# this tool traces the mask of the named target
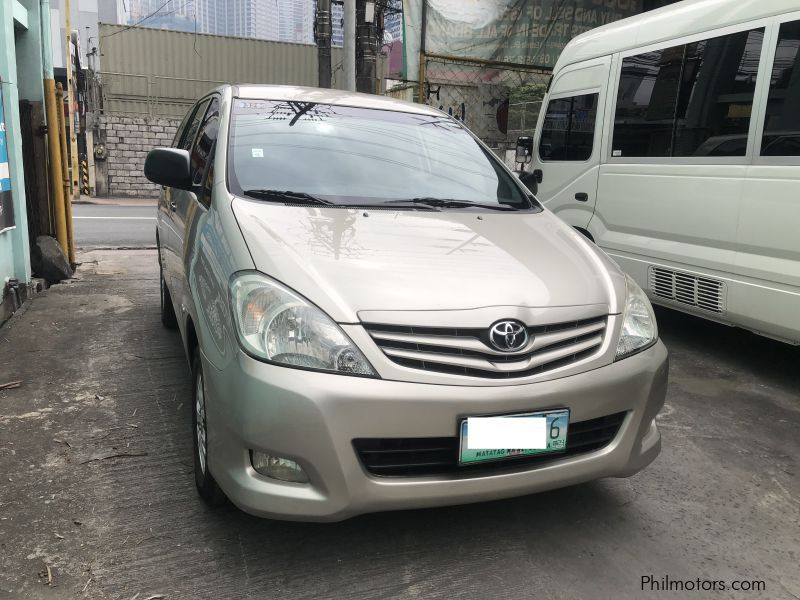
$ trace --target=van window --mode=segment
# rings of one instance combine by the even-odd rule
[[[745,156],[756,79],[765,29],[760,28],[632,56],[623,60],[617,98],[612,152],[612,156],[634,157],[741,156]]]
[[[598,99],[599,95],[595,93],[551,100],[548,105],[543,124],[539,147],[540,158],[544,161],[584,161],[590,159],[592,152]]]
[[[637,157],[662,157],[671,155],[671,140],[684,47],[680,46],[645,53],[623,59],[618,92],[613,139],[612,156]]]
[[[781,24],[773,65],[761,147],[761,156],[800,156],[800,81],[800,65],[798,61],[800,57],[800,20]]]

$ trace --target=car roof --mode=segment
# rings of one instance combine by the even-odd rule
[[[684,0],[673,4],[599,27],[577,36],[567,44],[560,56],[554,70],[566,65],[657,43],[768,17],[800,10],[800,0]]]
[[[290,101],[309,102],[411,113],[439,116],[443,115],[438,109],[426,105],[408,102],[385,96],[323,88],[283,85],[238,84],[233,86],[233,94],[236,98],[281,101]]]

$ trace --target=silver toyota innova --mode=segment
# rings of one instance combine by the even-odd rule
[[[196,483],[202,497],[213,504],[228,498],[248,513],[280,519],[334,521],[367,512],[476,502],[527,494],[601,478],[631,476],[654,460],[661,447],[655,418],[665,399],[668,353],[658,338],[654,313],[643,291],[600,250],[541,206],[492,152],[456,120],[434,108],[382,97],[310,88],[242,85],[220,87],[197,102],[183,121],[171,148],[152,149],[144,165],[147,178],[162,186],[157,227],[162,319],[167,327],[179,327],[194,377],[194,456]]]

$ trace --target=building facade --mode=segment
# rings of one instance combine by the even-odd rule
[[[30,245],[27,214],[27,202],[22,149],[23,135],[20,117],[20,101],[42,103],[44,98],[42,74],[43,70],[42,34],[39,0],[3,0],[0,4],[0,324],[5,320],[28,294],[32,275],[30,263]]]

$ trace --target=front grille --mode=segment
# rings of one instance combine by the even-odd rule
[[[589,319],[527,328],[530,342],[518,352],[501,352],[491,347],[488,338],[489,329],[397,326],[377,324],[363,324],[372,338],[390,360],[403,366],[435,372],[486,378],[502,379],[523,377],[537,374],[579,361],[594,354],[602,344],[606,329],[607,317]]]
[[[589,453],[605,446],[614,439],[625,417],[625,412],[590,420],[570,423],[568,431],[566,449],[558,453],[527,456],[465,466],[458,465],[459,437],[421,438],[366,438],[353,440],[353,445],[364,468],[371,474],[379,476],[418,476],[451,474],[455,473],[467,476],[475,476],[505,470],[516,470],[532,468],[563,458]]]
[[[651,266],[649,270],[649,287],[653,295],[657,297],[719,314],[724,313],[724,301],[725,283],[718,281],[660,267]]]

